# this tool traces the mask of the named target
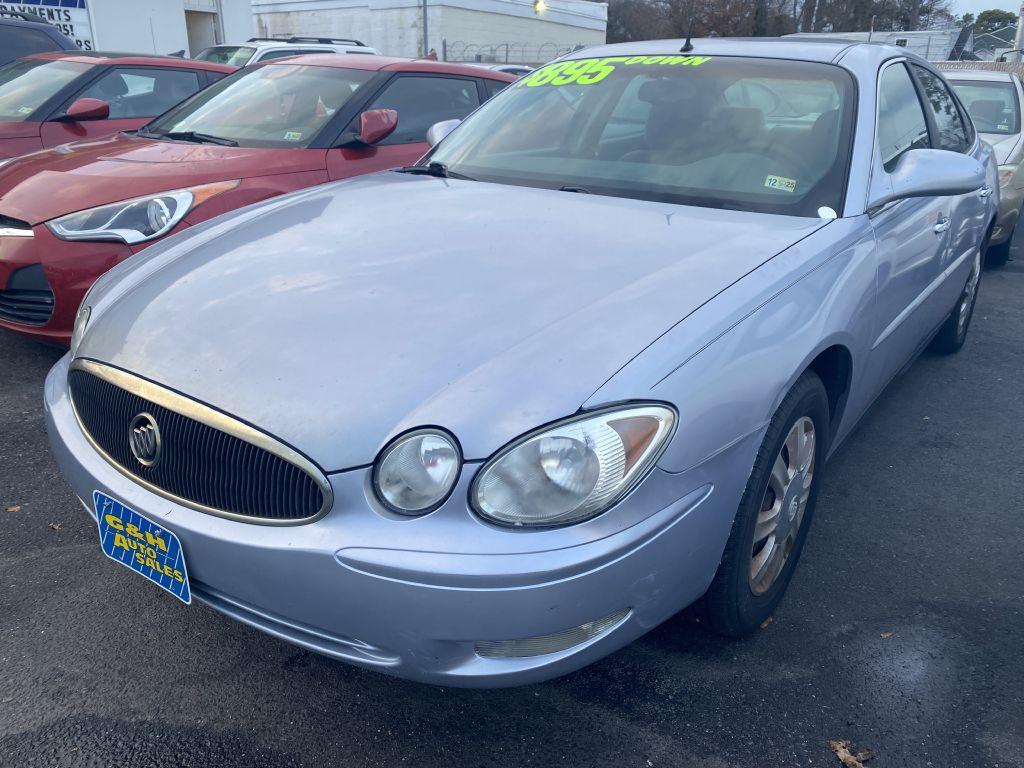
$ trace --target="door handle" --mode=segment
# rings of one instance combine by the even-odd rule
[[[989,197],[992,193],[992,187],[988,185],[984,185],[979,192],[979,197],[983,199]]]
[[[951,219],[948,217],[940,217],[933,228],[936,233],[943,233],[950,229],[951,223]]]

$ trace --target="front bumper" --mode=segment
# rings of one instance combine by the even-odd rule
[[[86,440],[73,413],[66,387],[68,360],[66,355],[46,377],[45,403],[51,446],[64,475],[80,499],[89,500],[96,489],[159,521],[178,536],[185,552],[193,595],[230,616],[297,645],[365,667],[424,682],[466,686],[504,686],[539,681],[575,670],[625,645],[702,595],[715,573],[747,475],[715,484],[711,477],[752,459],[753,439],[744,440],[692,470],[675,475],[657,469],[608,516],[622,513],[625,505],[639,505],[650,513],[626,529],[590,541],[579,535],[580,526],[552,531],[504,531],[502,536],[467,537],[464,531],[487,525],[470,514],[466,500],[472,471],[464,471],[454,494],[442,508],[422,518],[399,518],[381,513],[371,500],[366,467],[330,475],[336,501],[330,513],[310,524],[276,528],[220,518],[186,508],[146,490],[108,464]],[[569,629],[622,612],[625,616],[599,636],[558,652],[529,657],[495,658],[477,653],[477,642],[527,639]],[[507,544],[503,552],[494,547],[495,538]]]
[[[993,246],[1006,242],[1012,235],[1016,226],[1024,200],[1024,188],[1005,187],[1000,189],[1000,198],[995,225],[990,241]]]
[[[133,252],[127,244],[108,242],[68,242],[55,237],[44,225],[33,227],[33,237],[0,237],[0,296],[7,289],[14,286],[18,274],[24,275],[27,270],[41,265],[45,279],[44,284],[52,294],[52,312],[47,320],[41,323],[18,322],[0,315],[0,327],[10,330],[37,340],[65,346],[69,344],[75,317],[82,300],[96,279],[118,263],[129,257]]]

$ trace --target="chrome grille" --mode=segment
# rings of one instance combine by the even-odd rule
[[[72,402],[82,428],[92,443],[115,467],[157,493],[204,512],[258,523],[291,524],[313,520],[329,507],[331,500],[330,486],[323,474],[308,460],[272,438],[217,411],[157,385],[108,366],[81,359],[74,361],[68,379]],[[147,466],[137,459],[129,440],[134,420],[141,414],[149,414],[159,427],[160,451],[158,460]]]

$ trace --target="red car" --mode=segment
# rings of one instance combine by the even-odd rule
[[[79,142],[0,163],[0,326],[39,339],[67,345],[76,313],[85,292],[103,272],[162,237],[228,211],[287,192],[338,179],[413,163],[427,150],[426,132],[433,123],[465,116],[493,94],[516,79],[511,75],[474,66],[370,56],[318,54],[274,61],[245,68],[206,89],[138,131],[99,140]]]
[[[230,66],[163,56],[141,56],[92,52],[56,52],[29,55],[0,67],[0,158],[8,158],[74,141],[110,136],[120,131],[137,129],[157,116],[237,69]]]

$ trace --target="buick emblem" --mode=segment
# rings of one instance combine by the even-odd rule
[[[136,415],[131,422],[129,432],[129,444],[133,455],[140,464],[147,467],[155,465],[160,458],[161,446],[161,439],[158,425],[155,420],[150,414],[143,412]]]

